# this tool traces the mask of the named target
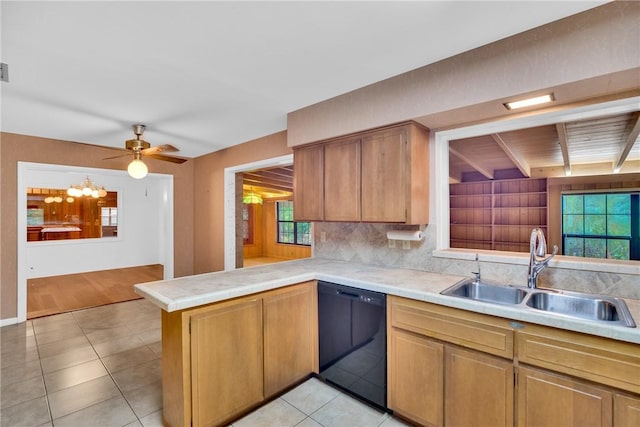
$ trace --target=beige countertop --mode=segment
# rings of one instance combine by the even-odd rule
[[[518,306],[501,305],[442,295],[440,292],[467,277],[434,273],[416,270],[377,266],[314,258],[251,267],[225,272],[215,272],[135,285],[135,292],[149,300],[165,311],[172,312],[243,296],[310,280],[322,280],[403,297],[515,320],[560,328],[640,344],[640,329],[609,325],[532,310],[525,310]],[[624,299],[637,325],[640,325],[640,300]]]

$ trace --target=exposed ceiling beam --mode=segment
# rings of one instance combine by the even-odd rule
[[[520,171],[523,175],[527,177],[531,177],[531,173],[529,164],[524,157],[520,154],[515,152],[510,148],[508,147],[506,143],[499,134],[491,134],[493,139],[507,155]]]
[[[470,159],[454,149],[449,146],[449,152],[457,157],[463,161],[483,175],[489,179],[494,179],[493,173],[489,171],[484,168],[477,162]]]
[[[560,145],[561,150],[563,159],[565,175],[567,176],[571,175],[571,166],[568,148],[568,141],[565,123],[557,123],[556,128],[558,135],[558,141]]]
[[[293,182],[279,179],[275,179],[267,177],[256,175],[250,175],[244,174],[243,178],[244,182],[252,182],[257,184],[261,183],[265,185],[277,185],[287,187],[293,187]]]
[[[252,187],[258,187],[271,188],[277,190],[292,192],[294,188],[291,186],[268,182],[261,180],[243,179],[243,184]]]
[[[289,177],[280,176],[261,173],[244,173],[243,176],[244,178],[259,179],[267,181],[271,181],[283,183],[287,183],[292,184],[293,182],[293,178]]]
[[[632,126],[630,131],[625,140],[623,148],[614,166],[614,172],[619,172],[628,155],[640,134],[640,112],[637,112],[632,115]]]

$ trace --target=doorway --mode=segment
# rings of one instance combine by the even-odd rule
[[[240,218],[239,228],[242,232],[242,262],[237,263],[243,267],[275,263],[294,259],[307,258],[311,256],[311,225],[307,222],[293,222],[293,183],[294,169],[292,163],[275,167],[263,168],[239,173],[235,180],[242,185],[242,202],[239,214]]]
[[[18,213],[16,235],[20,237],[17,243],[18,256],[17,263],[18,276],[17,285],[17,317],[12,319],[5,319],[4,324],[23,322],[27,319],[27,281],[31,279],[52,277],[158,264],[162,266],[161,279],[173,278],[173,175],[149,174],[145,180],[131,180],[126,171],[24,162],[18,162]],[[66,188],[83,180],[87,177],[118,194],[118,234],[107,238],[93,238],[37,241],[28,241],[28,205],[27,200],[28,188]],[[78,295],[82,288],[76,287]]]
[[[289,154],[282,156],[258,161],[226,168],[224,171],[224,225],[224,259],[225,271],[233,270],[243,265],[242,258],[242,253],[243,247],[242,240],[242,234],[240,231],[241,222],[242,194],[242,177],[238,174],[263,169],[276,168],[293,164],[293,154]],[[311,254],[313,250],[311,246]]]

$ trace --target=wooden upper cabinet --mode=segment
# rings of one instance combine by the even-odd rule
[[[429,219],[429,155],[428,130],[412,122],[410,122],[352,135],[294,149],[294,215],[297,220],[321,221],[380,222],[416,224],[427,224]]]
[[[297,221],[320,221],[324,220],[324,145],[314,145],[313,146],[305,147],[294,150],[294,195],[293,199],[294,205],[294,219]]]
[[[363,140],[362,156],[362,220],[369,222],[405,222],[407,218],[406,206],[407,194],[406,188],[407,174],[410,169],[408,164],[409,158],[407,151],[407,137],[405,128],[400,128],[374,133]]]
[[[324,155],[325,166],[324,171],[324,221],[360,221],[361,213],[360,191],[361,187],[361,146],[359,138],[326,145]]]

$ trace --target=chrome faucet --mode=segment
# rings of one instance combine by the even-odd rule
[[[538,228],[533,228],[530,239],[530,256],[528,274],[528,287],[534,289],[537,287],[537,279],[540,272],[546,267],[549,262],[558,252],[558,247],[554,245],[552,254],[545,258],[547,250],[546,240],[542,230]]]
[[[474,283],[480,283],[481,279],[481,272],[479,258],[478,252],[477,254],[476,252],[475,259],[477,266],[477,272],[473,272],[471,273],[475,275],[475,278]]]

